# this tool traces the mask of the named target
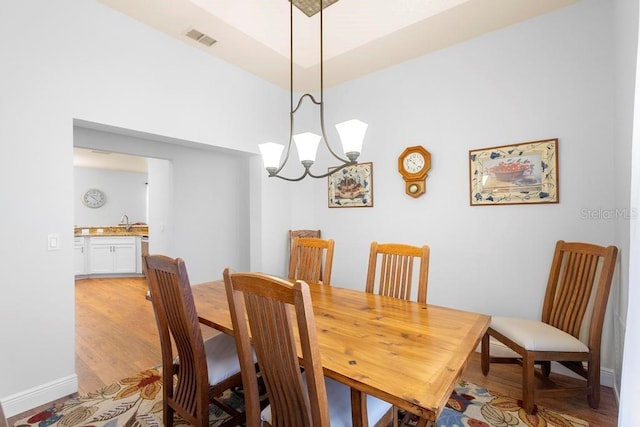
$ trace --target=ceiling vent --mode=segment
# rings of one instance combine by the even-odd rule
[[[323,1],[315,0],[290,0],[293,4],[295,6],[309,17],[311,17],[320,11],[320,3],[324,4],[323,5],[323,9],[325,9],[329,6],[338,1],[339,0],[321,0]]]
[[[190,29],[186,34],[186,36],[208,47],[209,47],[216,43],[217,41],[211,37],[195,29]]]

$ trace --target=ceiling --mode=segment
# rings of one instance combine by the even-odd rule
[[[324,87],[329,87],[478,36],[575,3],[580,0],[339,0],[324,9]],[[285,88],[289,88],[290,45],[288,0],[98,0],[103,4],[122,12],[183,42]],[[309,17],[294,7],[294,90],[312,92],[319,90],[319,14]],[[194,29],[217,42],[209,47],[185,35]]]
[[[147,173],[147,159],[143,157],[134,156],[116,153],[108,151],[96,150],[74,147],[74,166],[78,167],[124,171],[132,172]]]
[[[487,33],[575,3],[581,0],[326,0],[323,14],[324,48],[324,87],[333,86]],[[290,84],[290,35],[289,31],[290,9],[288,0],[97,0],[102,3],[210,55],[237,66],[261,78],[288,89]],[[294,54],[294,90],[302,92],[319,91],[319,68],[320,60],[319,37],[320,22],[319,13],[309,17],[294,7]],[[76,149],[74,159],[77,166],[145,172],[147,159],[114,153],[108,154]],[[203,34],[202,39],[216,39],[210,47],[187,36],[191,29]],[[318,0],[293,0],[308,3]]]

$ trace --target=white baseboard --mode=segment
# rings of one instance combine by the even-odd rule
[[[601,368],[600,373],[600,382],[602,386],[613,388],[614,384],[614,374],[612,369],[608,368]],[[578,375],[564,366],[556,362],[552,362],[552,372],[554,372],[571,377],[581,379],[585,379]]]
[[[490,342],[490,354],[499,357],[512,357],[519,356],[502,343],[492,338]],[[608,368],[601,368],[600,373],[600,381],[602,386],[613,388],[614,386],[614,373],[612,369]],[[579,379],[584,379],[584,378],[562,365],[552,361],[551,371],[563,375]],[[481,346],[479,345],[475,350],[480,353]]]
[[[623,357],[624,340],[626,336],[626,320],[621,317],[619,313],[614,315],[618,330],[614,335],[614,342],[616,349],[615,355],[615,359],[620,363],[617,365],[621,371],[619,376],[615,377],[614,375],[614,384],[613,389],[616,402],[619,407],[620,403],[620,392],[622,371]]]
[[[37,407],[67,396],[74,394],[78,391],[78,382],[77,375],[73,374],[59,379],[27,390],[7,397],[1,401],[6,417],[11,417]]]

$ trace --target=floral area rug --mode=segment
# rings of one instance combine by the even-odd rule
[[[588,422],[535,405],[532,415],[527,414],[521,406],[521,401],[511,398],[494,394],[482,387],[462,380],[455,389],[437,422],[437,427],[460,427],[464,426],[475,427],[580,427],[589,426]],[[416,426],[417,418],[413,417],[404,425],[409,426]]]
[[[74,426],[137,427],[162,427],[162,374],[160,369],[153,368],[84,396],[71,398],[57,405],[15,423],[15,427],[46,426],[70,427]],[[579,427],[588,426],[587,422],[543,408],[538,407],[533,415],[527,415],[519,405],[517,400],[493,394],[479,386],[463,381],[456,388],[437,423],[438,427],[490,427],[494,426],[507,427],[527,426],[532,427]],[[229,416],[213,405],[210,405],[210,427],[218,427]],[[228,390],[224,395],[225,402],[238,409],[243,409],[243,399],[241,393]],[[188,425],[177,417],[174,423],[176,427]],[[415,425],[416,419],[409,419],[407,426]]]
[[[69,427],[75,426],[132,427],[159,427],[163,426],[162,417],[162,369],[154,368],[142,372],[130,378],[126,378],[87,395],[71,398],[57,405],[15,423],[15,427],[20,426],[33,426],[44,427],[48,426]],[[223,423],[230,416],[214,405],[210,405],[209,427],[216,427]],[[243,410],[244,402],[242,394],[228,389],[222,398],[225,402],[236,409]],[[190,425],[176,415],[174,422],[175,427]]]

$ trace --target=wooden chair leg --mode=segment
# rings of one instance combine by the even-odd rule
[[[351,396],[352,418],[352,423],[354,427],[364,427],[368,426],[366,394],[358,390],[351,388]]]
[[[490,337],[488,333],[485,333],[482,339],[481,344],[481,367],[483,375],[488,375],[490,367]]]
[[[528,414],[533,414],[534,403],[535,383],[534,360],[533,355],[526,351],[522,361],[523,377],[523,407]]]
[[[544,362],[540,362],[542,374],[546,377],[549,377],[551,370],[551,362],[549,361],[542,361]]]
[[[597,364],[590,362],[588,366],[587,391],[587,397],[590,408],[596,409],[598,408],[600,399],[600,370],[599,366],[594,366]]]
[[[405,412],[403,417],[402,420],[399,420],[399,426],[402,427],[406,427],[408,423],[411,418],[411,414],[409,412]]]
[[[416,426],[417,427],[436,427],[437,425],[437,423],[423,418],[420,418],[417,423]]]
[[[164,420],[164,425],[167,427],[173,427],[174,423],[174,415],[175,417],[174,411],[170,406],[165,403],[163,404],[164,408],[164,412],[163,416]],[[165,397],[165,401],[166,403],[166,399]]]

